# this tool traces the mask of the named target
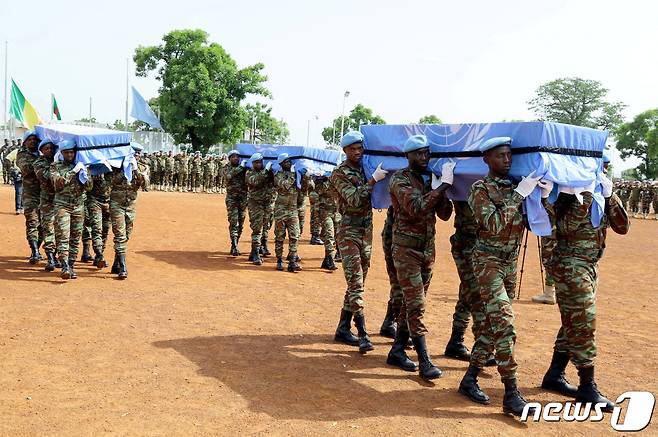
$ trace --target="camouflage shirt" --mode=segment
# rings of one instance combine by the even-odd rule
[[[328,214],[332,214],[337,211],[336,194],[333,188],[329,179],[325,177],[316,179],[315,188],[322,209],[326,211]]]
[[[478,224],[467,201],[453,201],[453,204],[455,212],[454,222],[455,234],[458,238],[469,239],[475,239],[477,234]]]
[[[225,167],[224,172],[227,181],[226,184],[226,189],[227,195],[237,196],[246,194],[246,181],[245,183],[246,168],[239,165],[234,165],[230,164]]]
[[[275,208],[278,210],[282,209],[289,210],[297,210],[298,195],[301,190],[298,189],[296,182],[296,173],[289,171],[280,171],[274,175],[274,186],[277,193]]]
[[[85,202],[86,198],[86,191],[89,191],[94,186],[91,178],[83,185],[78,178],[79,173],[74,172],[75,163],[67,163],[63,161],[59,161],[51,164],[50,173],[52,183],[56,192],[54,199],[55,206],[76,206]]]
[[[127,206],[136,200],[139,189],[145,186],[146,181],[143,173],[144,169],[138,165],[138,169],[133,169],[132,176],[132,181],[129,183],[124,173],[123,168],[114,168],[110,178],[110,198],[111,202],[116,203],[120,205]]]
[[[52,162],[44,156],[40,156],[33,164],[34,171],[40,184],[40,199],[42,203],[52,203],[55,195],[55,190],[50,177],[50,170]]]
[[[273,186],[273,177],[271,172],[264,169],[258,170],[252,169],[247,170],[245,178],[248,191],[248,195],[249,201],[257,201],[268,202],[271,197]]]
[[[40,185],[33,168],[34,162],[38,159],[38,155],[31,152],[24,146],[18,150],[16,158],[16,165],[21,171],[23,178],[23,188],[25,193],[29,195],[39,196]]]
[[[110,172],[105,174],[97,175],[92,177],[93,181],[93,187],[89,194],[91,196],[103,203],[109,202],[111,187],[111,183],[112,173]]]
[[[355,168],[348,164],[347,159],[337,167],[333,172],[330,178],[331,183],[335,190],[339,212],[345,217],[358,217],[372,220],[372,211],[371,196],[373,187],[368,182],[361,166]]]

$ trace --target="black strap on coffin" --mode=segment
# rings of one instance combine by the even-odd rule
[[[512,148],[512,154],[516,155],[540,152],[544,152],[565,155],[589,157],[601,158],[604,152],[596,151],[582,150],[570,148],[543,146],[537,146],[533,147],[528,147]],[[431,158],[459,158],[480,157],[484,155],[482,151],[473,150],[471,151],[459,151],[433,152],[429,153]],[[365,149],[364,154],[372,156],[397,157],[405,157],[405,153],[398,151],[387,151],[371,150]]]
[[[315,158],[311,158],[303,155],[293,155],[295,156],[290,156],[286,159],[294,160],[299,159],[304,159],[322,163],[337,166],[336,162],[333,162]],[[263,160],[271,160],[276,161],[278,157],[263,157]],[[241,158],[245,158],[248,159],[252,156],[250,155],[239,154],[238,156]]]

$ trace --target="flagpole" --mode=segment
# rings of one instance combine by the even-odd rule
[[[6,39],[5,44],[5,72],[4,95],[4,101],[3,108],[4,124],[3,129],[9,134],[7,123],[7,110],[8,104],[7,100],[8,78],[8,42]]]
[[[126,58],[126,92],[125,113],[125,129],[128,130],[128,116],[129,94],[129,66],[130,58]]]
[[[55,94],[51,93],[51,101],[50,118],[50,119],[51,124],[53,120],[54,106],[54,95]]]

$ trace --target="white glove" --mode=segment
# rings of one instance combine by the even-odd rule
[[[246,165],[246,160],[242,160],[240,163],[240,166],[244,168]]]
[[[533,171],[532,174],[522,179],[517,186],[514,191],[520,194],[524,199],[529,196],[536,187],[540,178],[535,176]]]
[[[600,176],[602,194],[604,198],[608,198],[612,196],[613,190],[613,182],[603,173],[601,173]]]
[[[295,173],[296,169],[295,170],[295,166],[296,165],[292,164],[290,170],[291,172]]]
[[[446,184],[453,185],[454,177],[454,169],[456,165],[456,162],[446,162],[448,163],[444,163],[442,167],[442,171],[441,182]]]
[[[383,169],[382,168],[382,164],[381,162],[373,173],[372,178],[377,182],[378,182],[384,179],[388,173],[389,172]]]
[[[133,169],[137,169],[138,165],[137,160],[133,157],[130,162],[132,165]]]
[[[548,198],[553,189],[554,185],[552,181],[544,179],[542,179],[536,184],[541,188],[542,192],[541,197],[545,199],[546,198]]]
[[[271,169],[272,165],[272,161],[269,161],[265,166],[265,170],[268,171]]]
[[[79,162],[74,166],[73,171],[74,173],[78,173],[79,172],[86,167],[85,166],[82,162]]]
[[[433,190],[438,188],[441,184],[441,179],[437,177],[434,173],[432,173],[431,178],[431,189]]]

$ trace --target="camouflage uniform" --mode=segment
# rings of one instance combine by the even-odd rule
[[[113,235],[114,233],[114,250],[117,255],[125,255],[127,251],[127,244],[131,235],[136,214],[135,201],[136,201],[139,189],[147,183],[143,173],[145,169],[138,164],[138,169],[133,168],[132,177],[132,181],[129,183],[122,168],[114,169],[110,177],[110,213]]]
[[[250,225],[252,232],[252,250],[260,250],[261,242],[265,229],[269,205],[272,198],[273,176],[271,171],[263,169],[259,170],[252,169],[247,169],[245,179],[248,192],[248,208]]]
[[[179,191],[183,192],[187,192],[189,184],[189,158],[184,152],[179,158],[180,167],[179,174]]]
[[[556,225],[557,243],[551,261],[555,284],[557,301],[560,310],[562,324],[556,338],[554,351],[568,355],[577,368],[593,367],[596,354],[595,334],[596,320],[596,308],[595,303],[598,272],[598,261],[602,257],[605,247],[606,230],[609,225],[616,233],[626,234],[630,226],[628,216],[617,195],[613,194],[610,199],[606,199],[605,214],[599,227],[595,228],[591,225],[590,211],[593,196],[589,193],[583,193],[583,205],[579,203],[574,196],[561,193],[553,207],[548,209]]]
[[[321,234],[322,228],[321,230],[322,225],[320,217],[320,212],[319,195],[316,189],[310,190],[308,195],[310,204],[310,210],[311,214],[310,219],[310,232],[312,236],[318,236]]]
[[[55,236],[55,208],[54,203],[55,191],[51,179],[50,171],[52,162],[47,157],[42,155],[34,162],[33,166],[35,174],[40,184],[40,198],[39,209],[44,241],[43,247],[46,252],[55,253],[56,249]]]
[[[346,292],[344,298],[343,309],[350,312],[355,316],[362,316],[364,307],[364,285],[370,264],[372,245],[372,210],[371,199],[372,187],[368,182],[361,166],[355,168],[347,161],[343,161],[332,173],[330,181],[337,194],[338,209],[342,216],[337,234],[338,246],[343,259],[343,269],[347,285]]]
[[[317,178],[312,192],[316,193],[318,197],[315,201],[315,206],[318,210],[317,217],[317,228],[322,229],[322,238],[325,250],[325,255],[329,255],[334,256],[335,250],[335,232],[338,228],[340,218],[337,209],[337,205],[335,197],[335,193],[328,178],[324,177],[322,178]]]
[[[514,190],[511,180],[488,176],[483,180],[477,181],[471,188],[468,201],[478,226],[476,243],[473,253],[473,266],[479,286],[481,304],[485,314],[485,324],[475,343],[471,357],[470,365],[480,368],[484,367],[491,352],[495,351],[495,357],[502,380],[515,380],[517,367],[513,352],[516,336],[514,325],[514,314],[511,302],[516,293],[516,268],[520,244],[524,229],[524,219],[521,208],[523,197]]]
[[[544,267],[545,271],[545,277],[544,282],[546,287],[551,287],[555,284],[551,269],[551,260],[554,249],[557,243],[554,235],[541,238],[541,261]]]
[[[35,173],[33,165],[38,157],[38,153],[34,153],[29,151],[26,146],[22,146],[17,152],[16,161],[16,166],[20,169],[23,179],[23,206],[26,223],[26,237],[28,242],[32,241],[41,243],[42,239],[42,232],[40,224],[39,210],[40,196],[40,185]]]
[[[225,201],[227,210],[227,214],[229,225],[229,233],[231,239],[239,239],[241,235],[245,218],[245,213],[247,206],[247,191],[245,179],[246,169],[239,165],[234,166],[229,163],[225,168],[225,176],[227,183],[227,193]]]
[[[211,157],[208,157],[203,164],[204,188],[207,194],[212,191],[213,184],[214,162]]]
[[[191,187],[193,192],[198,192],[202,186],[203,170],[203,163],[202,159],[199,155],[195,155],[191,160],[191,168],[190,172],[191,180]]]
[[[630,207],[631,213],[636,214],[639,212],[639,206],[641,190],[639,183],[635,182],[631,188],[630,192]]]
[[[392,320],[397,321],[404,298],[403,292],[397,277],[397,272],[393,258],[392,246],[393,244],[393,226],[395,214],[392,204],[388,209],[381,236],[386,269],[389,279],[390,289],[388,307],[391,313]],[[325,238],[324,233],[322,238]]]
[[[217,161],[218,167],[218,187],[220,193],[226,193],[226,174],[225,170],[229,163],[224,159],[220,159]]]
[[[174,175],[175,159],[169,151],[169,154],[164,157],[164,191],[173,191],[173,179]]]
[[[54,199],[55,212],[55,234],[57,245],[57,254],[61,262],[67,262],[72,263],[77,257],[84,222],[86,193],[94,186],[91,178],[83,185],[79,180],[79,174],[73,171],[75,164],[59,161],[51,164],[50,171],[51,180],[56,192]]]
[[[111,174],[107,173],[102,175],[93,176],[93,189],[87,194],[86,207],[83,235],[83,241],[91,241],[93,249],[97,253],[102,254],[104,251],[111,224],[109,200],[110,194],[110,186]]]
[[[281,170],[274,177],[274,185],[277,194],[274,211],[275,223],[275,252],[277,259],[283,258],[283,248],[285,237],[287,231],[289,244],[288,260],[295,260],[297,255],[298,243],[300,232],[297,205],[298,196],[305,186],[307,182],[304,182],[302,188],[297,187],[295,172]]]
[[[426,295],[431,280],[435,256],[435,231],[437,215],[444,220],[448,219],[452,211],[452,205],[441,191],[431,189],[429,177],[425,180],[422,174],[409,168],[405,168],[394,173],[390,180],[389,186],[394,215],[392,242],[392,254],[398,281],[403,293],[403,299],[398,318],[398,326],[402,329],[406,328],[412,338],[423,336],[428,332],[424,322]]]
[[[650,211],[651,204],[654,196],[653,189],[648,183],[645,183],[641,190],[640,195],[640,200],[642,207],[642,213],[646,218]]]

